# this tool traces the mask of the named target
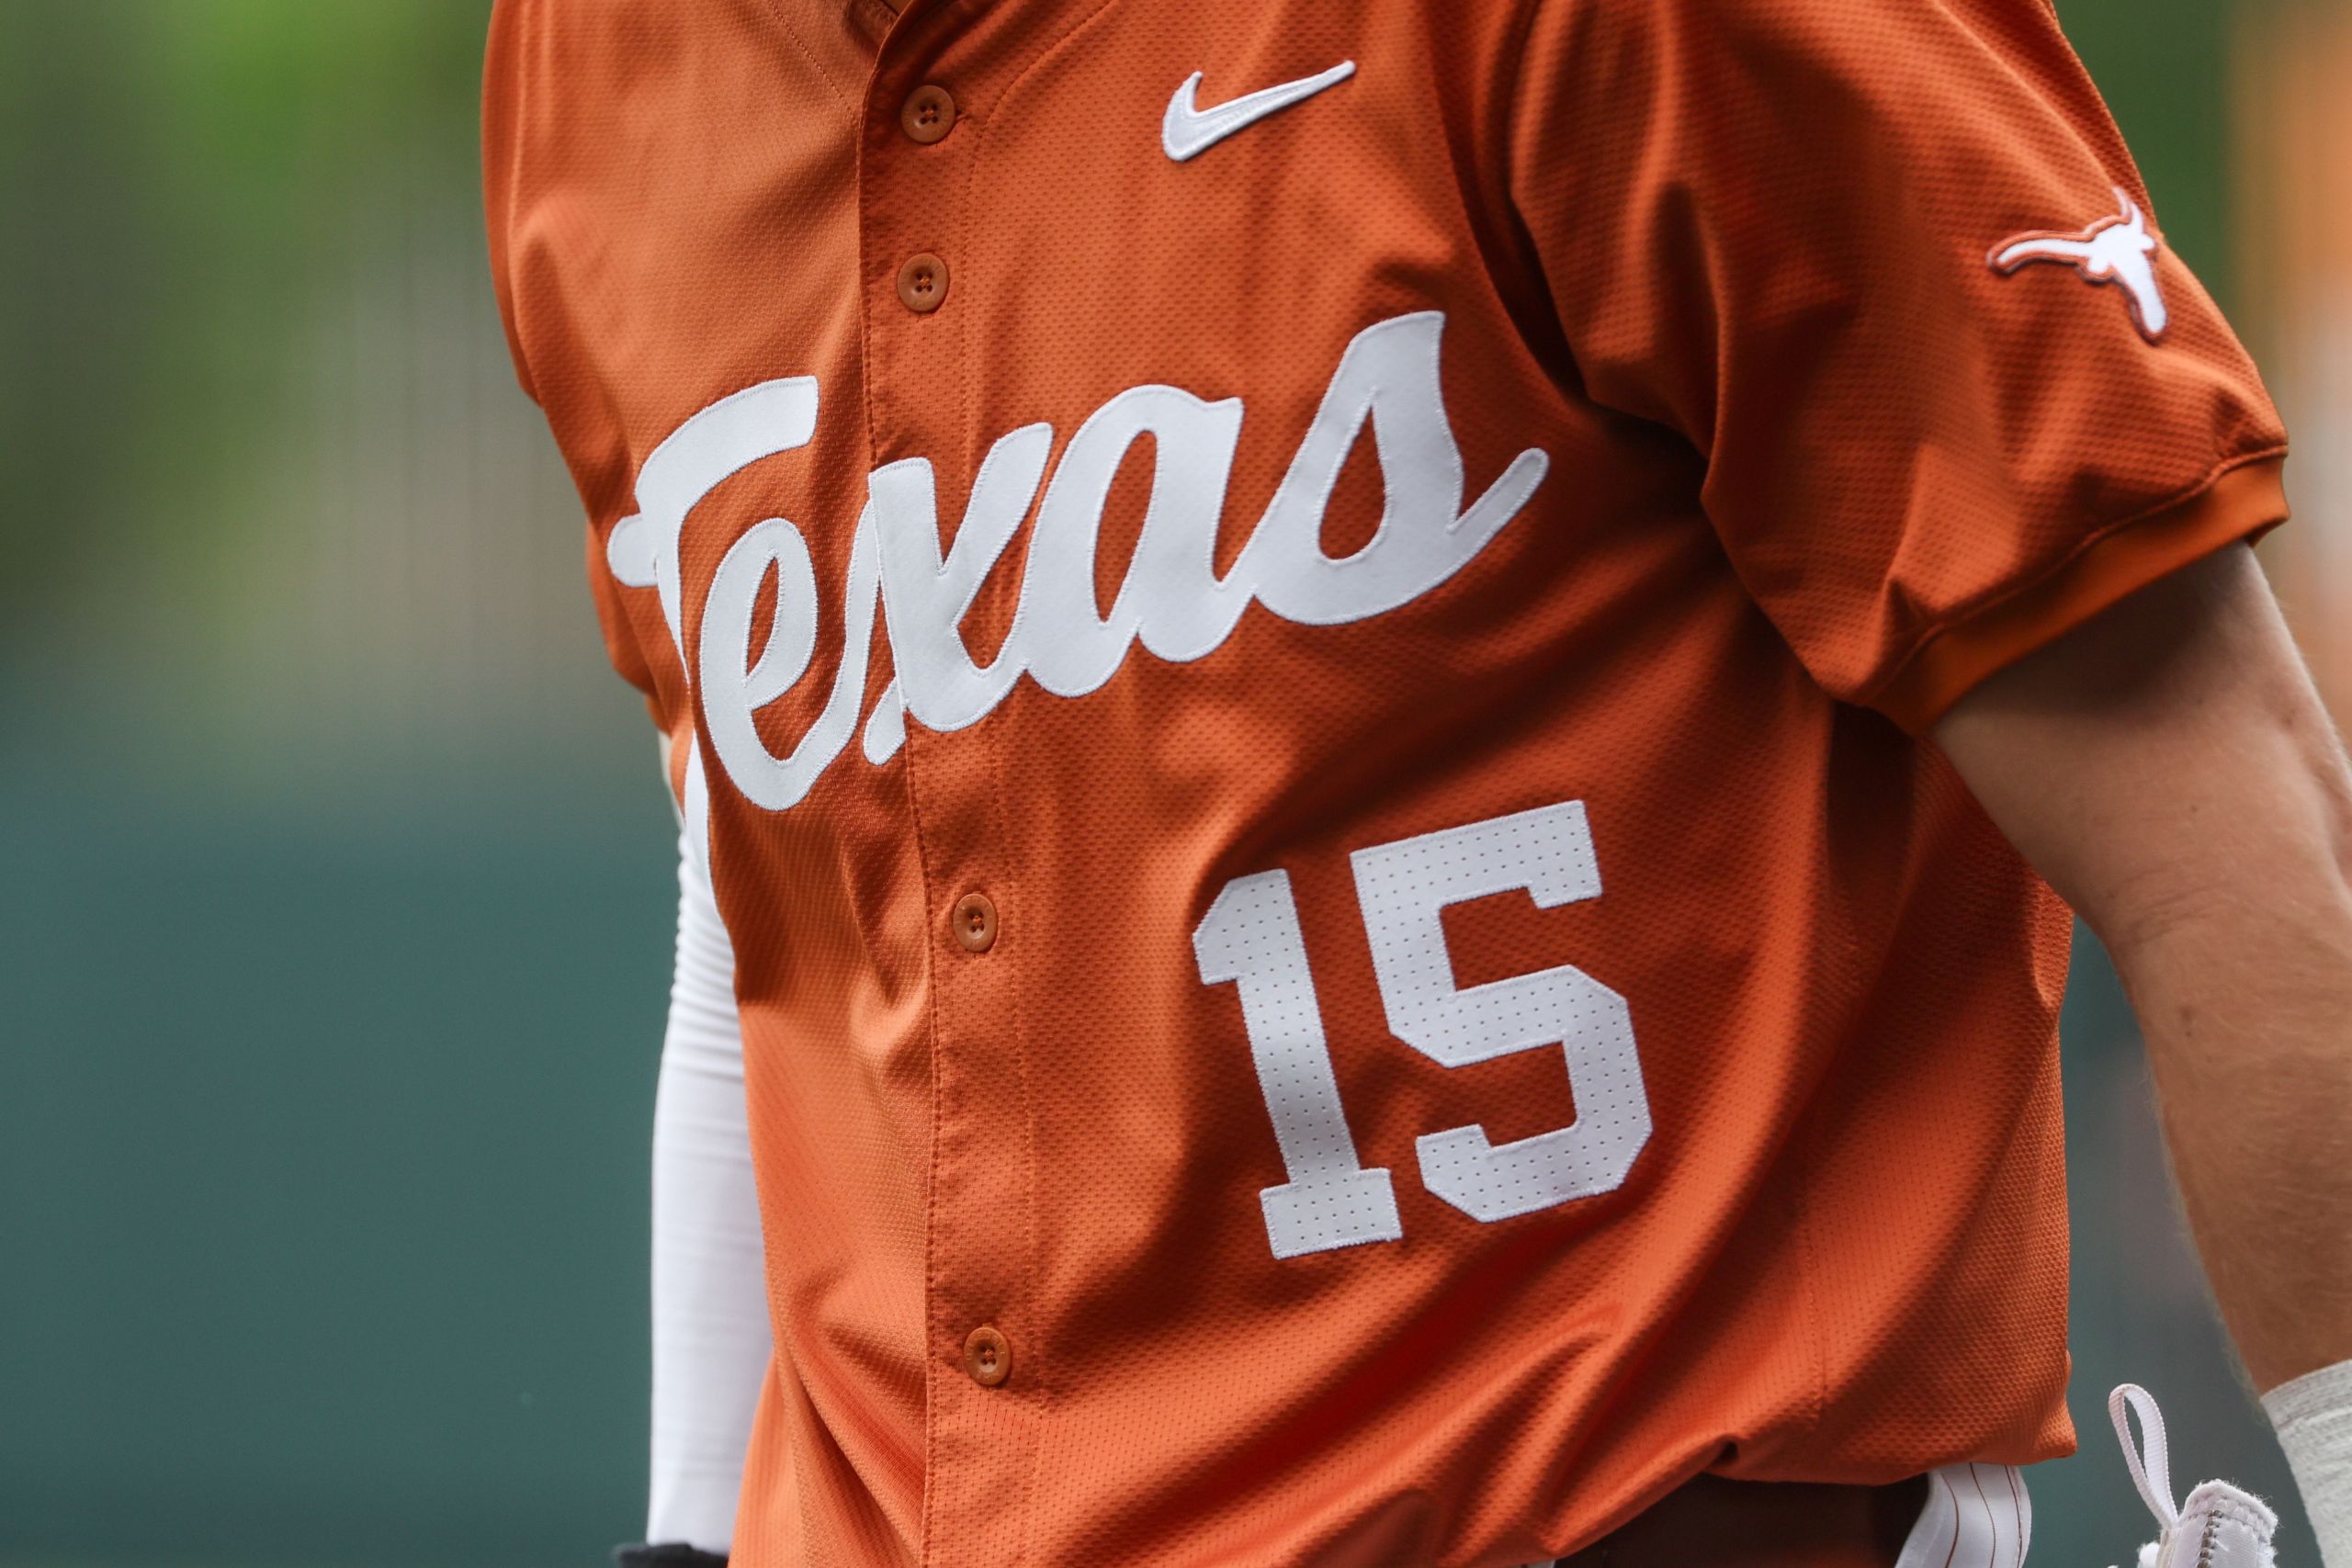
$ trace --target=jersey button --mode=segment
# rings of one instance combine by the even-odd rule
[[[934,85],[924,85],[910,94],[902,106],[901,123],[906,136],[919,144],[930,145],[943,140],[952,129],[956,118],[955,100],[945,89]]]
[[[947,288],[947,269],[944,261],[931,253],[920,253],[909,258],[899,272],[897,283],[899,299],[910,310],[919,314],[933,312],[944,301]]]
[[[997,908],[986,895],[975,892],[961,898],[953,911],[952,925],[956,941],[967,953],[979,953],[989,951],[996,939],[999,922]]]
[[[973,1330],[965,1342],[963,1348],[964,1366],[969,1376],[981,1386],[992,1388],[1001,1385],[1009,1378],[1011,1367],[1011,1349],[1007,1338],[994,1326],[985,1325]]]

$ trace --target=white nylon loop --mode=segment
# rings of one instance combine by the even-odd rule
[[[2128,1382],[2114,1389],[2108,1399],[2109,1410],[2129,1470],[2142,1497],[2167,1533],[2179,1522],[2180,1515],[2171,1491],[2165,1427],[2157,1403],[2144,1388]],[[2129,1420],[2133,1412],[2138,1416],[2144,1444],[2135,1442]]]

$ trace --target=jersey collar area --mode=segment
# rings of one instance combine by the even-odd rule
[[[842,0],[850,19],[870,46],[877,49],[896,20],[904,0]]]
[[[991,0],[831,0],[846,13],[859,35],[873,48],[877,49],[903,14],[911,10],[931,13],[956,10],[972,13],[987,9]]]

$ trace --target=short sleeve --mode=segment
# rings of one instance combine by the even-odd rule
[[[485,48],[481,104],[481,169],[487,249],[494,297],[516,378],[526,395],[538,401],[517,325],[515,298],[509,267],[521,127],[525,118],[520,56],[524,51],[522,6],[503,0],[494,8]]]
[[[525,153],[536,128],[527,90],[532,67],[545,51],[541,17],[529,0],[499,0],[492,11],[484,57],[481,110],[482,185],[488,256],[494,297],[516,378],[526,395],[543,406],[560,434],[560,418],[582,400],[563,384],[543,389],[533,373],[525,327],[531,295],[526,265],[533,247],[516,232],[526,186]],[[658,699],[657,682],[605,555],[605,543],[617,513],[613,454],[620,445],[609,436],[596,443],[596,457],[568,448],[564,454],[588,510],[586,573],[609,660],[617,672],[648,697],[657,726],[670,733]],[[583,426],[610,423],[583,418]]]
[[[2165,243],[2120,137],[2044,0],[1555,0],[1533,12],[1511,109],[1510,186],[1589,398],[1680,432],[1705,459],[1704,509],[1747,588],[1824,689],[1922,732],[1975,682],[2163,574],[2282,520],[2284,434],[2252,364],[2195,276]]]

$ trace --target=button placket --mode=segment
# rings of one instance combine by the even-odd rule
[[[1032,1327],[1035,1265],[1034,1138],[1016,946],[1007,942],[1005,920],[1019,919],[1020,889],[1006,836],[992,726],[941,733],[910,722],[899,756],[933,934],[929,948],[933,1089],[930,1168],[926,1183],[928,1528],[942,1568],[1012,1568],[1023,1531],[1004,1529],[1009,1511],[1026,1507],[1049,1361]],[[871,467],[917,456],[934,461],[967,446],[967,301],[975,276],[966,265],[964,206],[980,139],[955,129],[924,141],[938,123],[913,113],[923,85],[945,81],[984,94],[986,81],[966,82],[955,69],[956,42],[939,39],[940,8],[913,0],[886,45],[869,90],[859,170],[866,420]],[[941,471],[942,492],[961,492],[968,477]]]
[[[959,293],[969,285],[964,272],[961,225],[978,140],[958,130],[964,113],[947,82],[956,80],[953,39],[943,39],[948,7],[910,0],[879,55],[866,95],[859,167],[862,267],[866,280],[865,381],[872,463],[876,466],[908,456],[934,457],[961,440],[962,400],[951,390],[964,385],[964,333],[953,324]]]

